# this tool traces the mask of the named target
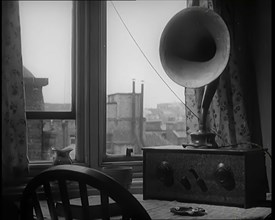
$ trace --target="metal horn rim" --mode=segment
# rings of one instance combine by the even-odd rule
[[[220,75],[224,70],[229,60],[230,46],[230,37],[229,32],[225,23],[221,17],[211,9],[193,6],[182,10],[172,17],[163,30],[160,41],[159,52],[161,63],[166,73],[173,81],[182,86],[190,88],[196,88],[204,86],[208,84],[220,76]],[[196,29],[195,33],[204,34],[203,29],[214,39],[212,39],[215,43],[216,50],[215,55],[211,59],[198,62],[197,61],[187,60],[174,54],[172,48],[178,46],[173,42],[168,41],[174,37],[180,43],[180,39],[173,33],[186,35],[188,30],[184,30],[184,26],[187,26],[191,28],[196,25],[203,30]],[[187,21],[185,20],[189,17],[194,18]],[[184,24],[181,26],[176,26],[180,24]],[[179,27],[178,30],[174,27]],[[185,46],[187,45],[181,44]]]

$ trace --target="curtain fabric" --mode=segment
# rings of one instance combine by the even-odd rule
[[[247,121],[246,109],[244,105],[243,92],[241,87],[239,65],[236,58],[234,42],[233,24],[230,20],[229,16],[225,14],[220,14],[226,23],[230,33],[230,57],[226,68],[221,75],[219,80],[219,84],[208,111],[207,120],[207,126],[209,130],[217,134],[216,141],[219,147],[240,143],[245,143],[250,142],[250,133]],[[189,88],[185,88],[185,95],[186,105],[197,115],[199,115],[200,105],[204,89],[205,88],[199,88],[193,89]],[[190,142],[190,133],[197,131],[199,127],[198,122],[198,118],[192,114],[193,113],[186,107],[186,128],[188,140]],[[207,7],[213,10],[217,13],[220,13],[220,8],[215,7],[215,1],[209,0],[187,0],[187,7],[198,6]],[[249,148],[249,145],[241,145],[237,148]]]
[[[27,146],[25,104],[23,82],[23,74],[21,50],[20,24],[19,21],[19,6],[18,1],[2,1],[2,181],[4,184],[20,177],[28,171]]]

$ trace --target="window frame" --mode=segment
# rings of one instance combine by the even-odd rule
[[[43,111],[27,110],[26,108],[26,116],[27,124],[29,120],[75,120],[76,122],[76,83],[75,85],[76,77],[76,73],[74,70],[74,53],[75,49],[74,44],[75,46],[74,37],[74,25],[73,21],[74,13],[74,4],[72,4],[72,24],[71,22],[72,27],[71,58],[71,111],[65,110],[67,111]],[[44,169],[49,167],[52,163],[52,161],[46,160],[30,160],[29,163],[30,173],[31,177],[34,172],[35,174],[39,172]]]
[[[99,78],[99,84],[101,88],[100,91],[100,103],[101,109],[99,117],[100,119],[100,124],[105,125],[98,130],[103,130],[103,134],[100,134],[100,139],[101,139],[99,147],[99,164],[102,166],[110,164],[121,166],[129,165],[130,166],[141,166],[143,162],[143,156],[136,156],[138,155],[130,156],[122,155],[107,155],[106,148],[106,132],[107,108],[107,104],[106,99],[107,95],[106,91],[107,91],[106,85],[107,81],[107,56],[106,52],[107,38],[107,6],[106,1],[102,1],[101,8],[100,27],[101,37],[100,44],[103,45],[104,49],[103,55],[100,64],[103,71]],[[98,52],[101,53],[102,51]]]
[[[71,58],[72,72],[72,107],[71,111],[60,111],[56,112],[50,111],[26,111],[27,120],[37,119],[42,120],[52,119],[71,120],[76,120],[76,146],[79,150],[79,158],[75,164],[96,168],[113,165],[116,166],[132,166],[134,172],[142,172],[142,166],[143,162],[142,156],[131,156],[133,157],[120,156],[108,157],[106,154],[106,24],[107,20],[106,7],[106,1],[93,1],[86,3],[88,7],[83,7],[82,2],[76,1],[72,1],[73,5],[72,22],[72,54]],[[30,161],[29,164],[31,176],[35,175],[52,165],[52,161]],[[86,55],[89,62],[88,66],[82,67],[78,60],[83,56],[85,46],[91,50]],[[82,106],[84,101],[88,101],[88,108],[89,116],[85,119],[88,123],[84,123],[78,118],[87,116],[87,112],[83,111]],[[78,45],[77,40],[81,34],[86,34],[86,40],[82,45]],[[92,73],[87,79],[80,76],[85,68]],[[88,94],[80,90],[81,84],[88,88]],[[85,18],[81,17],[81,10],[86,10]],[[82,24],[78,24],[84,20],[89,23]],[[92,40],[88,38],[92,35]],[[98,103],[98,105],[93,105],[93,103]],[[84,95],[88,97],[83,98]],[[84,82],[86,80],[89,82]]]
[[[120,161],[109,161],[104,159],[103,152],[103,147],[106,143],[106,59],[105,42],[101,37],[106,35],[106,22],[106,1],[85,1],[90,7],[81,6],[83,11],[88,10],[91,16],[87,18],[91,24],[86,33],[89,33],[87,39],[91,35],[95,36],[93,41],[86,39],[89,47],[95,49],[90,53],[86,54],[89,66],[85,67],[93,72],[88,80],[89,90],[88,95],[82,101],[84,93],[80,91],[79,80],[79,74],[84,67],[78,64],[79,52],[88,45],[77,45],[77,37],[85,32],[84,24],[79,25],[77,15],[77,7],[84,2],[72,1],[73,5],[72,22],[72,73],[72,106],[71,111],[58,112],[46,111],[48,112],[26,111],[26,120],[36,119],[41,120],[46,119],[67,119],[76,120],[76,147],[80,149],[80,159],[73,164],[95,168],[99,168],[105,166],[128,166],[132,167],[133,175],[132,185],[130,191],[133,193],[142,193],[143,161]],[[11,186],[7,194],[11,196],[15,200],[19,199],[25,186],[28,181],[46,169],[52,166],[52,161],[29,161],[29,171],[27,175],[14,186]],[[81,114],[86,112],[78,106],[86,100],[88,100],[89,109],[88,113],[89,117],[85,118],[87,125],[78,119],[81,118]],[[82,78],[82,83],[85,82],[85,78]],[[92,103],[98,103],[98,105],[92,105]],[[104,70],[105,74],[100,74]],[[81,14],[81,9],[78,13]],[[102,20],[103,15],[105,16]]]

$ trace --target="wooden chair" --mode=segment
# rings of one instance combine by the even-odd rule
[[[58,207],[62,206],[64,216],[66,220],[75,219],[93,219],[97,218],[106,219],[110,219],[111,214],[115,212],[113,209],[119,208],[119,211],[123,217],[123,219],[151,219],[147,212],[134,196],[130,192],[111,177],[97,170],[81,166],[73,165],[57,165],[59,166],[54,166],[42,172],[31,180],[24,189],[20,204],[21,210],[21,220],[44,219],[43,212],[39,200],[41,199],[37,192],[40,190],[45,196],[51,219],[56,220],[60,214]],[[71,205],[70,202],[68,186],[73,180],[78,183],[81,205]],[[87,185],[99,190],[101,203],[99,207],[97,206],[89,205]],[[57,202],[53,187],[55,182],[59,191],[59,197]],[[109,198],[116,202],[109,205]],[[36,217],[34,218],[33,210],[35,211]]]

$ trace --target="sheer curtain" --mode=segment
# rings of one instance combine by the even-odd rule
[[[233,145],[239,143],[246,143],[251,141],[250,132],[247,121],[247,116],[244,101],[243,93],[240,80],[240,74],[238,59],[237,61],[234,39],[234,28],[232,23],[228,14],[221,14],[220,8],[215,5],[215,1],[209,0],[187,0],[187,7],[198,6],[210,8],[221,15],[228,27],[230,34],[230,57],[226,68],[221,75],[219,81],[219,85],[210,106],[207,118],[207,127],[216,133],[217,133],[216,141],[219,146],[224,146],[229,144]],[[186,87],[185,92],[185,98],[187,106],[195,113],[199,115],[200,104],[203,92],[203,88],[191,89]],[[198,118],[191,113],[189,109],[186,109],[186,128],[188,139],[190,141],[190,133],[198,130]],[[245,144],[243,145],[238,145],[238,148],[250,148],[251,146]]]
[[[18,1],[2,1],[2,182],[5,184],[19,178],[28,172],[27,145],[26,124],[25,103],[23,83],[23,75],[21,49],[21,45],[19,11],[19,6]]]

